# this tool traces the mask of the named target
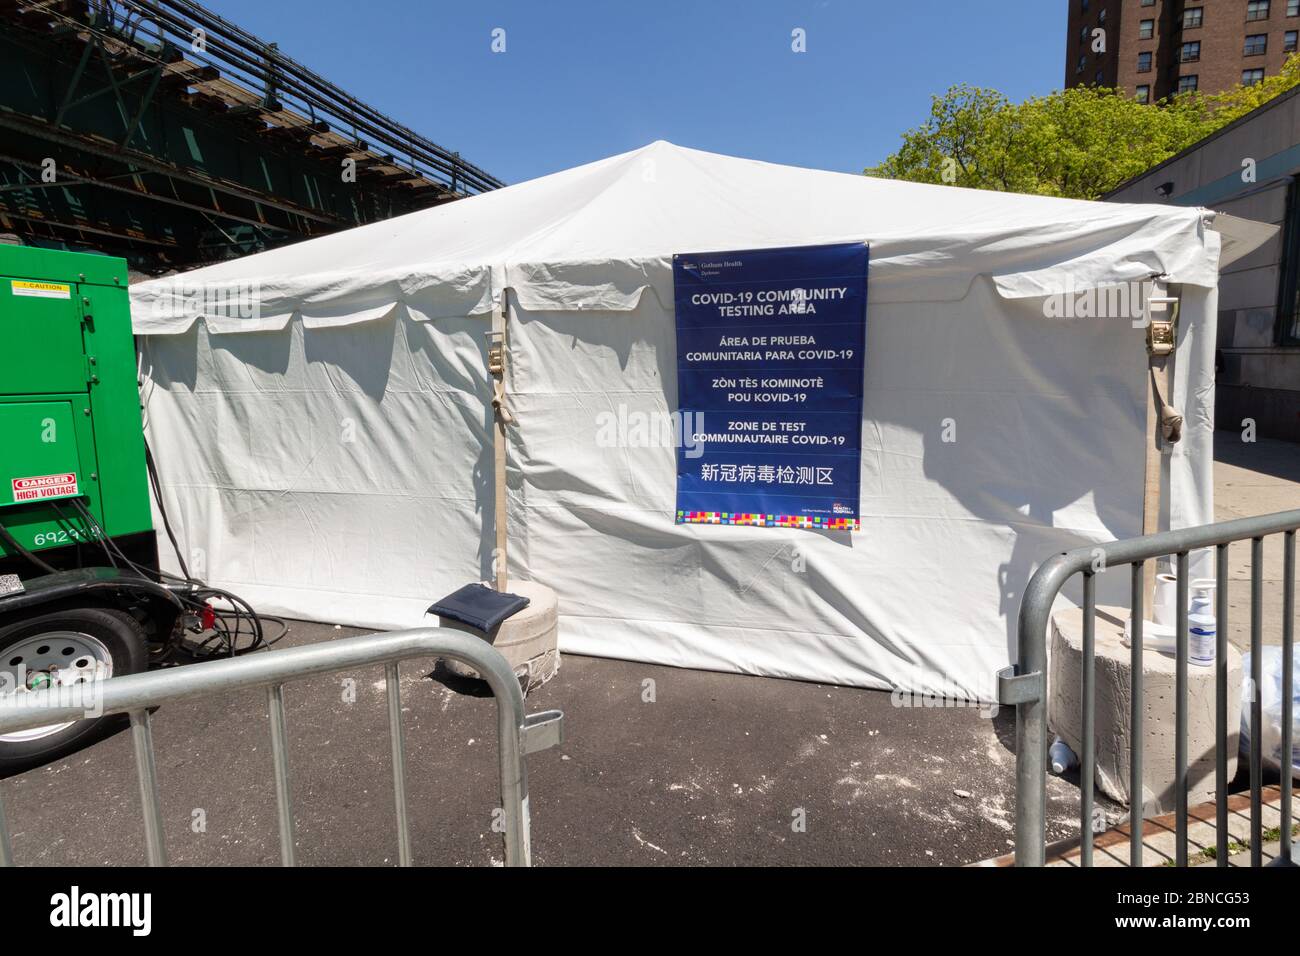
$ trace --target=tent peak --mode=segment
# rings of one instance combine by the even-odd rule
[[[667,152],[680,153],[686,151],[685,147],[680,146],[665,139],[656,139],[639,148],[632,150],[630,155],[637,155],[649,153]]]

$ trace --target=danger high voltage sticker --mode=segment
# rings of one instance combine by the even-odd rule
[[[73,496],[79,493],[76,473],[64,473],[62,474],[14,479],[11,482],[14,503]]]

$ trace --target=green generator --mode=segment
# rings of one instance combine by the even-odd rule
[[[78,513],[71,503],[78,500],[111,537],[143,536],[153,539],[134,345],[128,299],[125,262],[119,259],[14,246],[0,246],[0,385],[0,521],[17,543],[33,552],[78,546],[81,528],[63,519]],[[2,541],[0,555],[15,557]]]
[[[0,696],[140,671],[149,664],[150,651],[166,644],[183,609],[177,586],[159,576],[128,294],[126,262],[117,258],[0,244]],[[105,721],[89,719],[0,738],[0,774],[46,761],[83,745]]]

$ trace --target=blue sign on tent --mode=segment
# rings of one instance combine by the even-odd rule
[[[679,411],[684,440],[678,450],[677,522],[849,530],[859,529],[860,454],[869,249],[865,242],[832,245],[674,255],[674,288],[677,332]]]

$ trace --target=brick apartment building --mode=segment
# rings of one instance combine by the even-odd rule
[[[1300,0],[1069,0],[1065,87],[1084,85],[1114,86],[1139,99],[1153,102],[1186,90],[1217,92],[1242,84],[1251,84],[1278,72],[1286,59],[1296,51],[1300,30]],[[1105,52],[1094,52],[1094,30],[1105,30]]]

